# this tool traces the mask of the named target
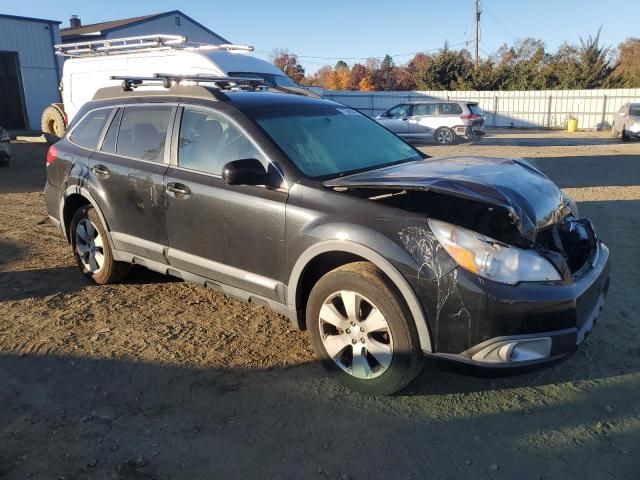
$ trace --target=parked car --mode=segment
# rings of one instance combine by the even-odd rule
[[[53,103],[42,112],[41,127],[43,132],[59,137],[63,135],[68,125],[85,102],[91,100],[98,89],[109,86],[119,85],[120,81],[110,79],[111,76],[151,76],[156,72],[176,74],[202,74],[224,76],[240,76],[261,78],[267,86],[282,89],[291,89],[302,93],[306,92],[270,62],[248,55],[254,47],[234,44],[216,45],[206,45],[190,43],[183,36],[155,34],[142,36],[89,41],[56,45],[57,54],[66,57],[60,86],[62,103]]]
[[[632,138],[640,138],[640,103],[625,103],[620,109],[613,119],[611,132],[613,137],[621,136],[622,140],[626,141]]]
[[[7,166],[10,162],[11,155],[11,151],[10,136],[8,131],[0,126],[0,166]]]
[[[417,139],[431,141],[444,145],[454,144],[457,139],[476,140],[484,135],[484,116],[478,104],[473,102],[433,101],[426,102],[415,102],[400,104],[375,117],[377,121],[390,130],[403,138]]]
[[[609,285],[609,252],[587,219],[579,217],[576,205],[543,174],[523,160],[473,157],[430,158],[359,112],[328,100],[260,91],[223,91],[198,78],[199,85],[174,84],[154,91],[105,88],[81,108],[63,139],[48,149],[45,200],[49,215],[69,241],[80,270],[99,285],[122,280],[132,263],[199,284],[254,303],[264,304],[289,317],[294,327],[308,330],[318,359],[337,379],[353,389],[372,394],[389,394],[406,386],[421,369],[423,356],[432,356],[479,367],[499,369],[549,363],[573,353],[594,325]]]

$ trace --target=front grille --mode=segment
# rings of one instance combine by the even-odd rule
[[[569,216],[560,222],[541,232],[538,237],[537,246],[540,249],[552,252],[556,258],[559,255],[566,265],[571,275],[576,275],[592,258],[596,250],[596,236],[592,225],[590,221],[586,219],[577,219],[573,216]]]

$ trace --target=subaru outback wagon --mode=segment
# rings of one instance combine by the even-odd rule
[[[303,96],[259,91],[227,91],[202,82],[198,86],[181,83],[149,90],[112,87],[98,91],[93,101],[84,105],[63,139],[48,150],[45,198],[49,214],[69,241],[81,271],[100,285],[121,280],[134,264],[200,284],[253,303],[267,305],[289,318],[295,327],[308,330],[314,350],[322,364],[346,386],[371,394],[389,394],[403,388],[420,372],[424,356],[434,356],[479,367],[503,369],[550,362],[572,354],[591,329],[602,306],[608,285],[609,253],[588,220],[579,217],[575,204],[538,170],[522,160],[469,157],[430,158],[369,118],[338,103]]]

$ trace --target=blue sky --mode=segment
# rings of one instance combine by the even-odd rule
[[[180,3],[166,0],[143,1],[119,0],[95,1],[59,0],[32,0],[20,2],[12,0],[2,2],[1,13],[56,19],[67,25],[70,14],[78,14],[85,24],[178,9],[233,42],[254,45],[261,52],[268,52],[275,48],[286,48],[299,55],[301,62],[308,72],[313,72],[323,64],[335,64],[337,58],[380,56],[438,50],[447,41],[453,46],[473,41],[473,0],[453,0],[438,2],[433,0],[371,1],[325,0],[321,1],[239,0],[235,7],[233,2],[184,0]],[[627,1],[612,9],[613,3],[600,0],[482,0],[481,56],[494,51],[503,43],[513,43],[514,39],[529,36],[543,39],[549,49],[554,49],[564,41],[578,42],[579,37],[594,34],[601,25],[603,44],[614,46],[629,36],[639,36],[640,3]],[[405,63],[410,55],[397,55],[396,63]],[[346,60],[350,65],[358,60]],[[313,57],[336,57],[327,59]]]

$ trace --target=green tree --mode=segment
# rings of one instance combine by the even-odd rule
[[[618,46],[618,52],[617,63],[614,69],[614,75],[619,78],[622,85],[627,88],[640,88],[640,38],[628,38]]]
[[[415,76],[415,82],[418,89],[423,90],[462,90],[470,88],[472,84],[472,75],[473,65],[469,52],[465,50],[456,51],[450,50],[447,45],[436,55],[432,57],[430,61],[426,63],[422,70],[416,71]]]
[[[617,80],[611,75],[613,71],[611,59],[611,52],[610,48],[600,46],[599,42],[601,30],[600,28],[594,37],[590,36],[585,40],[581,38],[578,50],[578,88],[588,89],[608,87],[616,86]]]
[[[388,54],[386,54],[381,63],[380,68],[383,70],[390,70],[394,68],[395,67],[395,63],[392,57]]]

